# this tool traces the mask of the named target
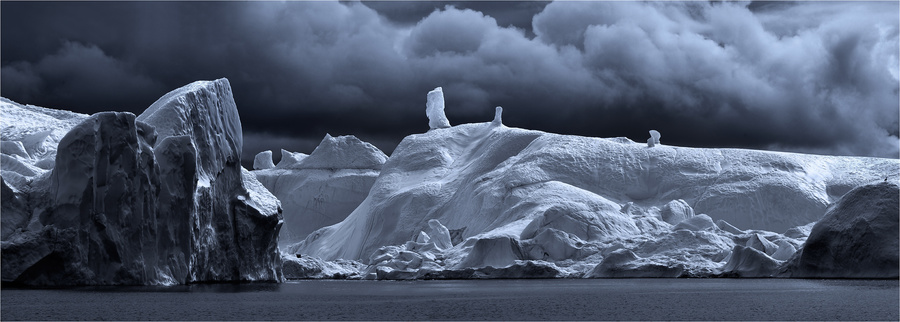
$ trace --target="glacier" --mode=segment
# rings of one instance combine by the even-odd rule
[[[832,205],[854,188],[881,181],[896,186],[900,177],[900,161],[893,159],[827,156],[741,149],[691,148],[657,144],[658,133],[652,133],[652,147],[623,138],[595,138],[555,134],[502,126],[499,106],[494,121],[448,127],[434,126],[426,133],[407,136],[385,163],[366,197],[341,222],[316,230],[300,242],[284,247],[287,258],[297,254],[309,261],[359,263],[355,265],[341,264],[343,277],[354,267],[367,267],[350,276],[377,279],[536,277],[791,277],[792,258],[801,253],[814,226]],[[831,276],[884,277],[878,274],[848,275],[840,272]],[[896,193],[884,202],[898,202]],[[895,228],[889,238],[898,239]]]
[[[29,285],[118,285],[177,284],[224,281],[281,281],[281,257],[277,249],[277,236],[282,223],[280,202],[248,171],[240,166],[242,130],[228,79],[195,82],[164,95],[139,116],[126,112],[101,112],[90,116],[2,101],[3,197],[2,281]]]

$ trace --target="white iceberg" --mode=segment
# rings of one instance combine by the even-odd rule
[[[130,113],[103,112],[92,115],[70,129],[59,141],[52,170],[32,181],[26,192],[30,201],[22,213],[30,214],[26,224],[18,222],[9,228],[4,220],[4,230],[13,232],[2,241],[2,281],[35,285],[124,284],[165,284],[219,281],[281,280],[281,262],[276,239],[281,223],[279,202],[246,171],[240,167],[241,127],[228,80],[222,79],[216,81],[196,82],[166,94],[138,117]],[[41,111],[48,115],[68,115],[64,112]],[[4,129],[10,128],[5,123],[15,121],[4,117]],[[54,138],[55,128],[44,138]],[[4,111],[14,104],[3,104]],[[46,146],[44,154],[53,154]]]
[[[820,278],[897,278],[900,274],[900,216],[900,197],[900,189],[895,182],[882,182],[859,187],[850,191],[837,202],[813,228],[801,250],[795,255],[788,269],[791,277]]]
[[[745,270],[736,260],[749,256],[741,248],[752,238],[766,238],[764,255],[770,258],[782,250],[772,262],[782,266],[785,255],[802,244],[804,236],[790,237],[776,233],[818,221],[830,203],[854,186],[889,175],[896,182],[900,161],[891,159],[823,156],[751,150],[689,148],[661,145],[649,150],[627,139],[605,139],[562,135],[497,126],[492,122],[463,125],[406,137],[385,164],[365,200],[343,221],[316,231],[287,250],[328,260],[357,260],[371,265],[369,278],[454,277],[483,274],[493,276],[522,273],[521,267],[541,267],[538,272],[556,271],[555,276],[715,276],[727,273],[731,256],[734,269]],[[454,246],[443,250],[418,238],[434,219],[447,228]],[[624,249],[619,258],[595,268],[618,249]],[[772,274],[769,266],[752,274]]]
[[[281,229],[279,243],[282,248],[302,240],[316,229],[334,224],[346,218],[365,198],[387,158],[385,154],[371,144],[364,142],[353,136],[333,137],[328,134],[309,156],[282,150],[282,160],[274,168],[252,171],[258,180],[282,202],[284,223]]]
[[[57,146],[62,137],[71,129],[86,119],[88,115],[16,103],[0,96],[0,170],[0,178],[3,188],[0,204],[2,227],[0,239],[5,240],[18,228],[27,225],[32,214],[28,194],[38,186],[41,190],[55,164]]]
[[[271,169],[275,167],[272,157],[272,150],[267,150],[257,154],[254,159],[253,168],[255,170]]]

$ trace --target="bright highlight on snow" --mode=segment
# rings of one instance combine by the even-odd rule
[[[503,126],[500,106],[491,122],[449,126],[440,86],[427,94],[426,113],[431,131],[406,137],[390,157],[352,135],[326,136],[311,154],[281,150],[281,162],[274,164],[271,150],[258,153],[251,172],[240,167],[243,133],[227,79],[196,82],[166,94],[139,116],[122,111],[86,115],[0,101],[2,144],[2,281],[33,285],[172,284],[223,281],[279,281],[286,278],[414,279],[426,278],[466,278],[747,277],[897,277],[900,161],[894,159],[824,156],[739,149],[689,148],[659,144],[660,133],[652,129],[646,147],[629,139],[568,136]]]

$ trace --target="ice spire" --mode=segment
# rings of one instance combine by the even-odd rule
[[[503,110],[501,106],[497,106],[495,110],[495,116],[492,122],[492,125],[497,126],[501,126],[502,124],[502,110]]]
[[[429,120],[430,129],[447,128],[451,126],[444,113],[444,99],[441,87],[438,87],[427,94],[426,110],[426,114]]]

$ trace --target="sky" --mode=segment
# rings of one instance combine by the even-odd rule
[[[4,2],[0,4],[0,95],[20,103],[88,113],[111,110],[139,113],[165,93],[193,81],[229,78],[244,130],[243,164],[249,165],[257,152],[272,149],[277,162],[280,148],[309,154],[325,135],[355,135],[390,154],[404,136],[428,131],[425,107],[427,91],[442,86],[450,124],[491,121],[495,106],[503,106],[506,126],[593,137],[625,137],[645,143],[651,129],[660,131],[662,144],[697,147],[734,147],[838,155],[900,158],[900,99],[898,27],[900,20],[899,2],[536,2],[395,2]]]

